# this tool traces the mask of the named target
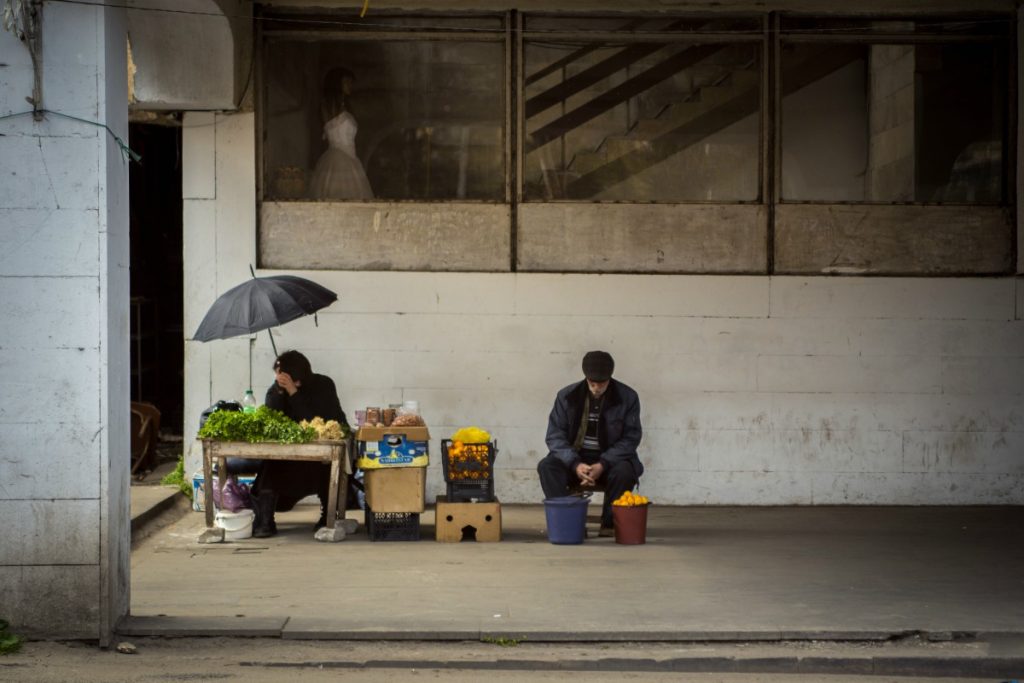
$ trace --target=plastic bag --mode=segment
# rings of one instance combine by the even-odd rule
[[[490,435],[487,431],[475,426],[458,429],[451,437],[452,442],[459,441],[472,444],[488,443],[490,440]]]
[[[252,508],[251,494],[247,484],[240,483],[232,477],[228,479],[222,488],[217,481],[214,482],[213,491],[214,504],[216,509],[234,512],[247,508]]]

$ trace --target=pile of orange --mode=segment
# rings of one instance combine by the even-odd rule
[[[448,466],[448,480],[488,479],[490,475],[490,445],[486,443],[474,444],[455,440],[449,447],[447,452]]]
[[[648,498],[644,496],[635,494],[631,491],[627,491],[611,504],[615,506],[641,506],[651,504]]]

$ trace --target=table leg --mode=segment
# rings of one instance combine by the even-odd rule
[[[347,504],[348,482],[349,477],[353,475],[351,464],[351,447],[353,442],[351,438],[340,445],[343,459],[341,463],[339,479],[339,524],[346,534],[349,535],[356,533],[358,526],[356,520],[347,518]]]
[[[218,543],[223,541],[224,537],[223,529],[214,528],[214,516],[212,470],[212,454],[209,444],[204,443],[203,456],[204,486],[204,506],[206,529],[199,535],[198,543]]]
[[[336,457],[332,458],[328,499],[326,503],[326,525],[328,529],[333,529],[338,518],[343,515],[343,510],[339,510],[338,504],[339,498],[339,477],[343,475],[339,466],[339,461],[336,453]]]
[[[342,469],[339,474],[338,516],[339,520],[346,518],[347,504],[347,496],[348,486],[347,486],[349,475]]]
[[[204,476],[204,501],[205,521],[208,529],[213,527],[214,523],[213,489],[212,474],[212,455],[209,448],[204,446],[203,460]]]
[[[336,447],[332,453],[328,498],[326,502],[327,512],[326,526],[315,533],[316,540],[330,542],[342,541],[346,536],[347,530],[341,518],[344,514],[345,488],[347,484],[347,479],[344,467],[340,461],[340,457],[347,456],[346,452]],[[339,508],[339,488],[341,492],[340,500],[342,504]]]

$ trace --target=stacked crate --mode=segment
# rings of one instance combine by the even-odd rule
[[[425,508],[425,475],[429,457],[429,434],[426,427],[361,427],[356,437],[360,456],[357,465],[363,470],[366,493],[365,527],[371,541],[412,541],[420,539],[420,514]]]
[[[446,439],[441,442],[443,471],[447,492],[445,497],[438,497],[436,503],[436,540],[440,542],[457,542],[465,540],[485,541],[500,541],[501,529],[501,517],[500,502],[496,499],[494,489],[494,462],[497,452],[496,442],[478,443],[461,443]]]
[[[494,500],[494,489],[493,466],[497,451],[495,442],[472,444],[465,444],[447,439],[442,441],[443,472],[447,490],[447,502],[490,502]]]

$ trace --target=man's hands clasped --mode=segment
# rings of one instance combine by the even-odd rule
[[[581,463],[576,466],[576,473],[582,485],[586,487],[590,487],[595,486],[603,473],[604,469],[603,464],[599,462],[593,464]]]

